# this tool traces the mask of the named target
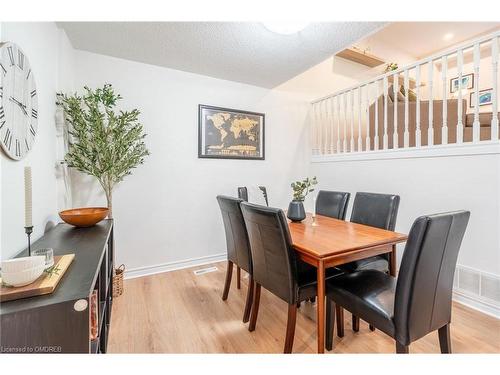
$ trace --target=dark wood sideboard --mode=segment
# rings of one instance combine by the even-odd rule
[[[112,308],[113,244],[113,220],[104,220],[95,226],[87,228],[76,228],[64,223],[59,224],[34,243],[31,249],[46,248],[54,248],[54,255],[75,254],[75,258],[61,280],[56,290],[51,294],[0,303],[0,353],[106,353]],[[98,290],[98,323],[99,337],[94,340],[90,340],[90,296],[94,290]],[[17,256],[26,256],[28,252],[24,251]]]

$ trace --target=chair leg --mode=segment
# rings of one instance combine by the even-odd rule
[[[252,305],[251,314],[249,326],[249,331],[254,331],[255,329],[258,313],[260,300],[261,286],[260,284],[256,283],[255,284],[255,288],[253,296],[253,300]]]
[[[396,353],[399,354],[408,354],[409,352],[409,346],[407,345],[400,344],[400,343],[396,341]]]
[[[237,268],[237,289],[241,289],[241,269],[238,265]]]
[[[336,305],[335,309],[337,325],[337,336],[340,338],[344,337],[344,309],[338,305]]]
[[[248,285],[247,296],[246,301],[243,318],[243,322],[246,323],[249,321],[250,314],[252,305],[252,301],[254,292],[254,286],[253,277],[251,274],[249,278]]]
[[[442,327],[438,330],[441,353],[446,354],[451,354],[452,352],[451,344],[450,331],[450,324],[446,324],[446,325]]]
[[[293,344],[296,324],[297,307],[295,303],[293,303],[288,305],[288,317],[287,322],[286,335],[284,347],[284,354],[292,353]]]
[[[374,326],[370,324],[369,327],[370,331],[375,331],[375,327]]]
[[[326,314],[326,335],[325,346],[328,351],[331,351],[333,347],[333,338],[335,321],[336,309],[335,303],[331,299],[327,299]]]
[[[228,295],[231,283],[232,274],[233,268],[233,262],[229,261],[227,263],[226,275],[223,293],[222,298],[223,301],[227,300]]]
[[[359,330],[359,318],[354,315],[352,315],[352,328],[354,332],[358,332]]]
[[[313,297],[308,300],[312,303],[315,303],[316,299],[316,297]]]

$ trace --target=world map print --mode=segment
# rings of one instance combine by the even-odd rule
[[[202,144],[201,156],[214,157],[258,158],[262,158],[264,117],[260,114],[248,113],[215,108],[200,107],[200,113]]]

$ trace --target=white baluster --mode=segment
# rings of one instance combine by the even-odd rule
[[[474,110],[473,133],[473,137],[472,141],[475,143],[480,141],[480,133],[479,110],[479,85],[480,79],[479,75],[480,55],[480,47],[479,43],[475,43],[473,51],[474,59],[473,57],[474,73],[474,89],[475,105]]]
[[[330,127],[330,152],[328,153],[333,154],[334,152],[334,145],[335,147],[334,140],[334,131],[335,125],[334,120],[335,122],[334,103],[334,99],[332,96],[329,100],[331,116]]]
[[[433,61],[429,59],[428,66],[428,78],[429,102],[428,133],[428,146],[430,146],[434,145],[434,138],[433,115]]]
[[[347,93],[344,93],[343,96],[344,112],[343,137],[343,151],[344,153],[347,152]]]
[[[350,125],[350,152],[354,152],[355,151],[354,148],[354,90],[351,90],[350,93],[351,114]]]
[[[399,85],[398,81],[399,77],[399,73],[395,73],[393,77],[393,84],[394,110],[393,122],[394,126],[393,137],[393,149],[397,149],[399,147],[398,130],[398,107],[397,103],[398,99]]]
[[[443,92],[442,111],[442,144],[448,144],[448,137],[447,114],[447,61],[447,57],[446,55],[442,57],[442,88]]]
[[[421,147],[421,91],[420,93],[421,87],[421,66],[420,64],[416,66],[416,132],[415,137],[416,147]]]
[[[357,151],[360,152],[362,151],[362,139],[361,135],[362,129],[361,131],[362,123],[362,89],[361,85],[358,89],[358,140]]]
[[[387,76],[384,76],[383,82],[384,98],[384,123],[383,144],[383,148],[384,150],[388,148],[388,135],[387,131],[388,123],[388,81]]]
[[[404,72],[404,81],[405,103],[405,120],[404,141],[404,147],[407,148],[409,147],[409,100],[408,96],[409,78],[409,73],[407,69]]]
[[[313,155],[316,155],[316,146],[317,142],[316,129],[317,124],[316,111],[316,105],[315,103],[311,105],[311,125],[310,129],[311,131],[310,135],[311,145],[311,151]]]
[[[341,152],[340,131],[341,124],[340,107],[340,97],[339,95],[335,96],[335,97],[337,118],[337,137],[336,152],[339,153]]]
[[[369,111],[370,103],[370,91],[371,87],[369,83],[366,86],[366,137],[365,141],[366,145],[366,151],[370,151],[371,150],[370,131],[370,115]]]
[[[374,104],[375,108],[374,135],[374,150],[378,150],[379,148],[379,144],[378,125],[378,114],[379,92],[379,82],[375,80],[375,100]]]
[[[324,111],[324,117],[323,130],[324,134],[323,151],[324,154],[328,154],[328,145],[329,141],[328,136],[329,136],[328,132],[329,126],[328,127],[329,120],[328,101],[324,99],[323,103]]]
[[[462,117],[463,113],[462,96],[462,79],[463,71],[462,73],[463,67],[463,49],[459,49],[457,57],[458,80],[458,90],[457,113],[458,120],[457,125],[457,144],[463,143],[463,131],[464,133]]]
[[[498,140],[499,131],[498,126],[499,126],[498,113],[498,78],[497,74],[498,70],[498,60],[499,56],[498,45],[498,37],[494,37],[492,40],[492,113],[493,113],[491,125],[491,140]]]

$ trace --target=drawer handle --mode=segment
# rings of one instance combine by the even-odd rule
[[[88,306],[88,301],[85,299],[79,299],[81,300],[77,300],[74,304],[74,310],[80,312],[86,310]]]

